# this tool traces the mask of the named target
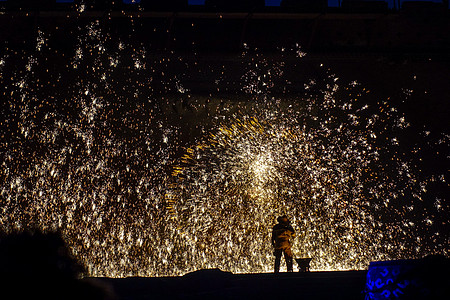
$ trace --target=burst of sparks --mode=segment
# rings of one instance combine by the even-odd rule
[[[47,55],[55,55],[46,45],[52,38],[39,30],[34,53],[24,54],[24,68],[10,76],[3,76],[12,52],[0,59],[0,76],[3,96],[9,100],[2,108],[3,115],[1,143],[0,230],[8,232],[35,227],[45,230],[59,230],[77,258],[86,265],[90,276],[148,276],[177,275],[201,268],[216,268],[236,272],[265,272],[271,270],[273,261],[269,240],[270,230],[276,216],[283,213],[289,215],[298,232],[294,242],[295,256],[312,256],[314,270],[362,269],[372,260],[403,257],[448,250],[445,245],[424,246],[416,239],[422,227],[431,227],[436,223],[432,214],[417,215],[429,181],[420,178],[416,166],[406,155],[396,131],[409,129],[408,118],[384,101],[370,106],[357,99],[367,93],[356,80],[347,87],[360,91],[341,100],[337,93],[340,89],[337,77],[331,75],[320,96],[283,103],[276,99],[265,98],[246,113],[217,112],[215,125],[194,143],[183,144],[180,140],[180,126],[174,125],[165,108],[174,106],[169,100],[161,101],[149,93],[155,83],[183,94],[190,92],[182,85],[182,76],[168,77],[164,72],[158,73],[156,65],[169,69],[174,57],[152,60],[145,47],[129,45],[104,33],[98,21],[80,29],[77,43],[69,58],[62,56],[64,72],[52,71],[45,63]],[[250,63],[242,76],[244,93],[255,95],[268,93],[283,72],[284,62],[272,64],[264,58]],[[435,198],[433,205],[439,213],[449,206],[445,199]],[[314,90],[319,84],[315,78],[305,85],[305,90]],[[445,183],[444,174],[434,174],[431,181]],[[448,136],[442,135],[438,143],[448,146]],[[297,44],[295,55],[302,58],[305,54]],[[67,85],[63,94],[54,87],[63,83]],[[198,112],[205,104],[189,107]],[[433,238],[440,239],[439,229]],[[50,75],[48,83],[41,82]],[[409,96],[413,90],[404,90]]]
[[[258,109],[252,115],[227,121],[205,140],[187,150],[180,165],[175,168],[173,174],[176,179],[175,213],[185,229],[183,235],[186,240],[195,241],[190,258],[205,268],[215,265],[236,272],[270,271],[272,267],[272,250],[267,240],[269,224],[280,214],[289,214],[300,231],[294,243],[296,255],[314,257],[313,266],[317,270],[363,268],[372,260],[393,255],[389,250],[392,242],[386,235],[391,237],[399,227],[387,223],[378,213],[393,209],[390,200],[400,194],[414,194],[417,180],[408,163],[396,160],[396,152],[389,153],[384,147],[387,132],[381,131],[371,121],[374,115],[364,117],[352,113],[360,109],[353,105],[353,112],[348,110],[349,105],[338,106],[331,92],[320,105],[322,111],[327,112],[325,120],[319,120],[310,112],[317,109],[316,102],[296,111],[284,112],[271,103],[270,110]],[[396,120],[385,114],[382,122],[395,124]],[[338,115],[344,113],[350,116],[346,123]],[[317,126],[306,126],[311,122],[317,122]],[[413,234],[404,230],[403,235]],[[431,220],[425,220],[426,224],[432,224]]]

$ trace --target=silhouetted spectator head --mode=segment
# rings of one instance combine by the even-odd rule
[[[9,299],[108,299],[107,295],[104,291],[85,282],[80,281],[78,277],[81,275],[83,268],[72,257],[61,236],[57,233],[43,233],[38,231],[0,235],[0,281],[3,287],[1,293],[4,300],[3,295],[11,295]]]
[[[61,236],[56,233],[44,233],[38,231],[34,232],[24,232],[0,236],[0,271],[2,275],[22,277],[36,277],[40,276],[60,278],[75,278],[80,274],[82,269],[70,255]]]

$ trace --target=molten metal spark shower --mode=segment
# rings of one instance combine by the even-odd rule
[[[446,182],[445,174],[421,175],[419,162],[425,157],[421,145],[405,145],[403,135],[411,128],[406,115],[384,100],[368,103],[364,100],[369,92],[360,83],[341,84],[336,75],[328,74],[322,79],[312,79],[303,86],[310,94],[287,99],[270,95],[270,91],[283,73],[284,61],[272,63],[261,55],[247,64],[242,76],[242,94],[251,100],[232,101],[211,95],[206,102],[194,95],[189,95],[190,106],[179,105],[177,97],[154,93],[155,87],[184,96],[190,92],[183,85],[183,77],[195,68],[172,53],[157,58],[144,46],[112,37],[97,21],[72,33],[76,37],[75,48],[65,52],[49,46],[52,37],[41,30],[37,35],[35,49],[16,51],[4,45],[0,58],[2,97],[8,100],[2,105],[1,138],[0,230],[10,232],[32,228],[60,231],[74,254],[87,267],[89,276],[153,276],[176,275],[203,268],[215,268],[235,272],[266,272],[271,270],[273,258],[270,242],[270,230],[278,214],[288,214],[298,233],[294,243],[294,255],[314,257],[311,266],[315,270],[362,269],[372,260],[412,257],[448,250],[443,229],[434,226],[437,215],[446,213],[448,201],[426,194],[431,184]],[[448,147],[448,136],[444,134],[433,140],[434,133],[419,133],[430,151],[438,144]],[[191,114],[190,127],[180,123],[182,109]],[[422,210],[424,199],[434,202],[430,210]],[[424,231],[434,239],[435,243],[423,243]],[[169,76],[171,69],[186,68],[175,76]],[[222,74],[218,74],[217,81],[226,81]],[[186,139],[193,129],[195,137]]]

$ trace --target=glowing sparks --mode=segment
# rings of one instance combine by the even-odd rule
[[[301,233],[296,240],[296,255],[315,257],[312,264],[315,269],[335,269],[364,268],[370,261],[396,251],[387,241],[393,238],[378,234],[381,228],[387,233],[394,228],[376,215],[378,211],[392,209],[391,197],[397,198],[397,193],[412,193],[416,198],[417,179],[407,162],[390,162],[397,151],[380,153],[382,145],[376,135],[383,136],[388,133],[370,125],[369,131],[358,111],[367,110],[367,105],[359,109],[356,104],[340,106],[331,93],[319,105],[324,111],[339,108],[351,117],[343,124],[340,118],[326,116],[324,121],[310,114],[314,104],[287,113],[273,103],[268,103],[269,110],[260,107],[253,112],[254,116],[244,116],[238,119],[226,120],[216,131],[195,147],[189,148],[180,166],[175,167],[174,176],[178,177],[178,195],[175,203],[179,221],[185,229],[185,234],[214,244],[214,238],[210,237],[211,231],[233,249],[232,254],[225,248],[216,247],[210,253],[201,251],[203,256],[194,258],[203,269],[213,262],[237,272],[269,271],[272,266],[271,248],[269,244],[260,243],[267,238],[267,226],[276,216],[286,213],[293,217]],[[233,262],[247,256],[248,248],[256,250],[263,255],[253,262],[251,258],[244,264],[228,264],[231,254]],[[246,248],[234,234],[236,228],[246,235]],[[383,122],[388,122],[395,126],[397,119],[383,113]],[[319,126],[306,128],[305,124],[318,121]],[[411,231],[402,231],[405,236],[412,235]],[[425,221],[428,226],[433,222]]]
[[[408,149],[398,132],[412,129],[408,117],[384,101],[365,103],[360,99],[369,93],[357,80],[340,87],[337,76],[329,75],[323,80],[313,79],[303,86],[312,95],[288,100],[266,97],[245,104],[212,98],[218,104],[207,112],[209,129],[198,121],[199,132],[196,138],[183,142],[183,125],[172,123],[179,115],[166,112],[184,108],[175,100],[151,95],[153,84],[160,84],[165,91],[174,91],[185,97],[190,91],[183,86],[183,75],[168,76],[171,65],[181,62],[171,56],[153,60],[145,48],[119,41],[101,31],[99,21],[80,29],[75,48],[63,59],[65,68],[51,79],[58,83],[65,82],[64,91],[50,89],[56,82],[43,82],[42,74],[48,74],[47,55],[58,55],[46,45],[52,38],[39,31],[34,52],[23,56],[24,68],[8,77],[0,73],[4,96],[9,100],[3,109],[1,145],[0,231],[25,230],[29,227],[61,231],[74,254],[86,265],[90,276],[177,275],[201,268],[216,268],[236,272],[264,272],[272,270],[273,258],[269,239],[270,229],[277,215],[287,213],[298,231],[294,246],[295,256],[313,256],[312,268],[318,270],[357,269],[366,267],[371,260],[416,256],[445,249],[445,245],[429,246],[416,238],[424,228],[431,228],[434,239],[445,239],[436,227],[438,213],[445,213],[448,204],[445,199],[434,197],[432,201],[433,213],[425,213],[421,208],[433,184],[447,184],[444,174],[422,177],[415,160],[421,153],[419,148]],[[284,61],[273,63],[262,57],[249,62],[242,76],[242,94],[267,95],[283,73]],[[195,119],[209,104],[194,100],[185,109]],[[0,71],[9,68],[9,58],[19,54],[8,53],[0,58]],[[433,132],[426,131],[423,135],[434,151]],[[439,136],[438,144],[446,148],[450,138],[446,134]],[[297,44],[293,54],[298,58],[306,55]],[[223,71],[216,80],[223,81]]]

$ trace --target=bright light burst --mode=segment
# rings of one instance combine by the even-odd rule
[[[202,268],[216,268],[236,272],[264,272],[272,270],[273,256],[269,241],[271,228],[278,214],[288,214],[297,232],[294,244],[295,256],[313,256],[313,270],[365,269],[370,260],[414,257],[448,250],[444,230],[432,232],[436,243],[422,244],[424,229],[434,225],[434,214],[445,213],[448,207],[447,199],[432,198],[434,211],[420,211],[430,183],[445,183],[445,174],[421,176],[417,162],[422,159],[420,146],[403,147],[401,133],[410,127],[406,117],[385,101],[368,104],[362,100],[368,92],[356,82],[340,87],[336,76],[327,75],[326,85],[313,95],[290,100],[267,97],[246,104],[223,101],[235,109],[218,110],[209,118],[215,120],[212,127],[203,129],[201,136],[184,143],[182,126],[173,122],[180,117],[169,112],[177,102],[152,93],[154,86],[184,94],[189,91],[182,86],[183,73],[170,78],[164,70],[184,65],[183,59],[170,55],[156,60],[143,45],[136,46],[114,38],[101,30],[98,21],[74,33],[78,39],[70,55],[49,49],[50,36],[39,30],[34,51],[19,53],[6,50],[0,61],[0,69],[3,97],[8,100],[2,107],[0,213],[0,230],[10,232],[34,227],[61,232],[75,255],[86,265],[90,276],[150,276],[177,275]],[[277,77],[283,76],[283,61],[272,66],[263,57],[253,69],[251,64],[241,77],[243,93],[268,95]],[[199,101],[190,108],[196,112],[207,108],[208,104]],[[422,135],[431,148],[435,145],[429,131]],[[449,136],[442,135],[437,142],[447,149]],[[50,55],[59,63],[56,69],[46,63]],[[312,91],[319,83],[312,79],[304,88]],[[10,66],[10,60],[18,57],[22,64]],[[248,104],[250,109],[239,109]]]
[[[395,204],[399,197],[410,197],[410,204],[418,200],[418,180],[409,162],[400,161],[401,151],[391,137],[392,129],[398,121],[386,102],[373,112],[367,105],[358,103],[358,98],[341,104],[335,97],[336,85],[326,92],[323,99],[311,100],[302,108],[283,110],[272,101],[268,101],[255,109],[253,114],[233,118],[220,124],[218,129],[196,145],[187,149],[180,165],[175,167],[173,176],[177,177],[176,213],[181,224],[186,241],[192,241],[194,250],[190,258],[203,268],[215,266],[236,272],[271,271],[273,258],[270,242],[270,225],[278,215],[288,214],[298,230],[294,250],[296,257],[313,256],[313,268],[322,270],[364,268],[373,260],[405,255],[405,245],[401,242],[416,234],[414,228],[404,228],[387,220],[391,214],[408,218],[403,209]],[[376,125],[377,120],[381,120],[382,126]]]

